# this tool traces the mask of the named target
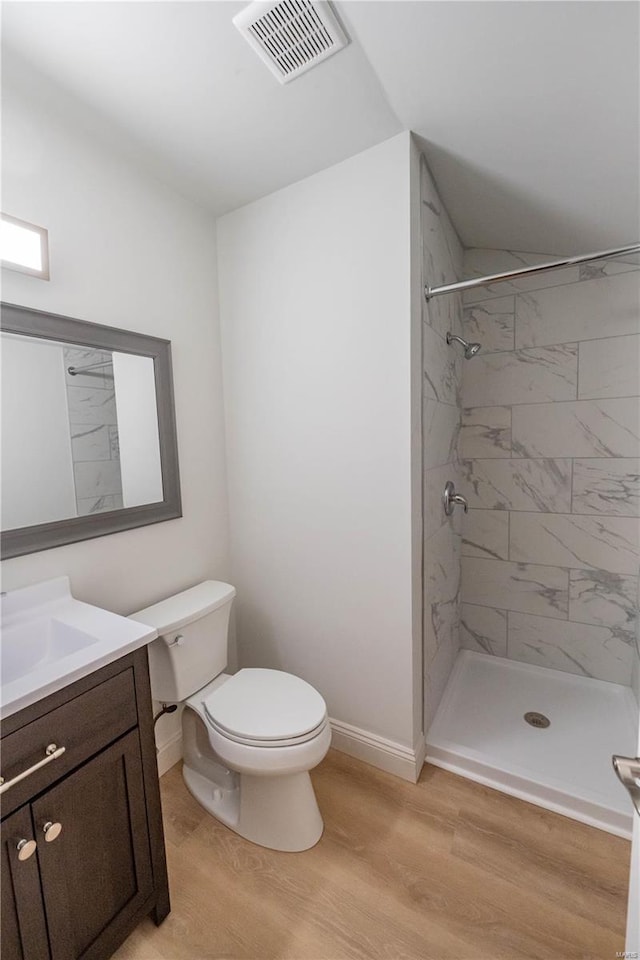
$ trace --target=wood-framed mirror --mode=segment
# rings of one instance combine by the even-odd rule
[[[1,531],[2,558],[10,558],[182,516],[170,341],[2,302],[1,356],[2,370],[2,480]]]

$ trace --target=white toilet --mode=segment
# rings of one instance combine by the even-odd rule
[[[285,851],[300,851],[310,848],[319,840],[324,827],[308,772],[324,758],[330,746],[331,735],[325,702],[318,692],[302,679],[281,671],[249,668],[232,675],[223,672],[227,664],[227,636],[231,605],[236,592],[234,586],[216,581],[207,581],[132,615],[134,619],[156,628],[160,636],[148,648],[153,699],[166,703],[183,703],[183,775],[190,792],[207,811],[243,837],[268,848]]]

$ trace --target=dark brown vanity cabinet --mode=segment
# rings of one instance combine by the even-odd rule
[[[102,960],[109,957],[140,920],[150,913],[157,924],[170,912],[146,652],[145,647],[7,719],[2,734],[1,769],[5,784],[64,745],[64,752],[12,786],[2,797],[2,960]]]

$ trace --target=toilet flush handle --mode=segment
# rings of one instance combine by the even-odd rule
[[[166,641],[169,647],[178,646],[183,646],[185,641],[183,635],[179,634],[171,641]]]

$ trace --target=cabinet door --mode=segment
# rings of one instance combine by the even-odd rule
[[[38,840],[38,855],[52,960],[95,960],[109,956],[127,934],[132,915],[144,909],[145,901],[152,899],[152,876],[138,730],[133,730],[32,803],[33,819]],[[53,824],[45,834],[45,825]]]
[[[41,893],[37,859],[34,851],[27,859],[20,860],[18,846],[24,839],[27,843],[35,839],[29,807],[23,807],[3,821],[1,827],[1,938],[3,960],[44,960],[49,957],[49,951]],[[27,846],[23,852],[23,856],[30,850]]]

